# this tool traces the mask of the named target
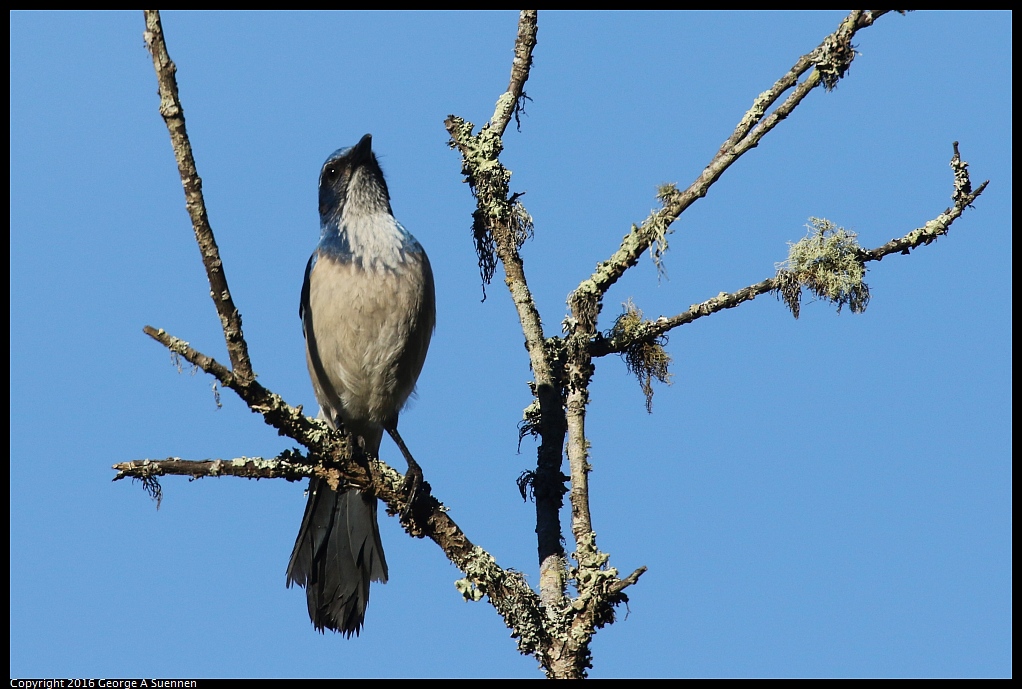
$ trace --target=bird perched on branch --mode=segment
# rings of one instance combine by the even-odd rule
[[[424,362],[435,323],[435,298],[432,271],[423,247],[393,217],[388,189],[372,147],[372,137],[367,133],[355,146],[335,151],[322,166],[319,181],[320,240],[307,265],[299,308],[306,341],[307,362],[321,416],[334,428],[342,427],[358,438],[366,452],[377,457],[384,430],[395,439],[408,461],[410,477],[418,469],[397,433],[398,414],[412,393]],[[295,583],[306,588],[309,615],[316,629],[358,634],[363,624],[371,581],[387,581],[388,571],[377,523],[377,499],[353,489],[333,491],[324,480],[311,478],[307,506],[287,571],[288,587]]]

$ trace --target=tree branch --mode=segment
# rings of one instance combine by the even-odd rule
[[[237,375],[248,379],[254,376],[246,342],[243,335],[241,316],[232,299],[217,244],[210,226],[202,191],[202,181],[198,174],[186,129],[183,108],[180,101],[176,79],[176,67],[168,54],[158,10],[145,10],[146,31],[144,36],[147,48],[152,56],[158,82],[160,98],[160,112],[167,126],[185,193],[185,203],[200,250],[210,287],[210,292],[222,325],[231,364]]]
[[[309,459],[296,450],[287,450],[271,460],[255,457],[243,457],[225,461],[220,459],[193,461],[172,457],[161,460],[138,460],[114,464],[113,468],[118,471],[113,481],[131,478],[142,482],[144,490],[156,501],[158,510],[162,502],[163,493],[158,478],[165,475],[182,475],[194,479],[226,475],[252,479],[267,478],[283,478],[289,481],[297,481],[317,474],[337,486],[339,479],[337,472],[311,464]]]
[[[973,192],[967,168],[969,163],[961,160],[959,150],[959,142],[955,141],[953,145],[953,156],[950,163],[955,179],[952,197],[953,205],[936,218],[902,237],[896,238],[879,247],[862,253],[863,261],[881,261],[884,256],[895,253],[908,254],[914,249],[922,245],[927,245],[948,232],[952,223],[978,198],[989,184],[989,180],[985,181]]]
[[[569,464],[571,472],[572,531],[575,536],[580,573],[587,568],[597,575],[607,559],[596,547],[589,512],[588,485],[588,444],[584,432],[585,409],[588,403],[588,385],[593,372],[592,357],[602,355],[602,343],[608,340],[597,332],[596,326],[604,295],[631,266],[635,265],[643,252],[656,244],[652,258],[659,268],[660,257],[667,247],[667,238],[672,224],[690,205],[703,196],[728,168],[790,114],[811,91],[822,83],[830,90],[845,73],[855,54],[850,41],[859,29],[872,24],[882,12],[855,10],[814,51],[801,57],[772,87],[757,98],[700,176],[682,192],[673,185],[663,185],[657,192],[663,207],[653,213],[639,226],[634,225],[611,258],[597,265],[596,270],[569,295],[568,304],[571,313],[566,340],[567,362],[567,419]],[[639,343],[650,343],[673,326],[664,318],[631,331],[629,341],[618,344],[620,353]],[[756,295],[747,288],[735,305]],[[768,110],[790,89],[790,94],[768,115]],[[814,65],[815,69],[802,83],[797,80]],[[643,333],[643,339],[634,339],[637,333]],[[647,407],[652,403],[647,392]]]
[[[171,457],[160,460],[145,459],[114,464],[112,468],[119,472],[112,480],[117,481],[126,478],[142,479],[167,475],[178,475],[198,479],[208,477],[231,476],[253,479],[283,478],[289,481],[297,481],[315,475],[327,478],[327,472],[322,466],[317,466],[304,454],[296,450],[287,450],[271,460],[258,457],[242,457],[229,460],[216,459],[200,460],[185,460],[179,457]],[[333,475],[335,483],[338,477],[335,471]]]
[[[519,315],[534,375],[533,391],[538,403],[538,414],[527,410],[528,429],[541,435],[536,472],[530,476],[536,503],[541,599],[545,608],[551,643],[536,654],[551,677],[584,677],[590,664],[589,644],[595,630],[614,619],[614,606],[628,599],[621,591],[642,573],[633,574],[629,583],[622,583],[615,569],[606,566],[609,557],[597,549],[590,517],[588,491],[588,443],[584,432],[585,412],[592,369],[586,334],[576,331],[567,338],[545,338],[539,315],[526,281],[520,247],[531,230],[531,219],[514,195],[509,196],[510,172],[498,160],[503,148],[501,136],[524,91],[535,40],[536,14],[522,11],[510,86],[500,97],[492,120],[473,135],[473,125],[452,115],[445,122],[452,144],[462,155],[462,171],[478,202],[472,227],[485,284],[495,268],[494,252],[504,267],[506,282]],[[566,569],[559,514],[565,489],[561,466],[566,432],[571,485],[572,524],[578,568]],[[566,579],[573,577],[579,596],[569,600],[566,596]]]
[[[194,478],[229,475],[250,478],[283,478],[294,481],[313,474],[325,478],[333,489],[350,486],[374,495],[384,503],[391,514],[405,514],[408,497],[403,475],[376,457],[365,455],[348,438],[321,421],[304,416],[301,407],[293,407],[255,381],[240,379],[220,363],[165,332],[146,326],[146,333],[189,362],[214,376],[223,386],[236,392],[252,411],[260,414],[269,425],[308,448],[308,456],[296,450],[285,451],[273,459],[251,458],[193,461],[171,458],[164,460],[141,460],[113,465],[118,472],[115,481],[128,477],[141,479],[152,496],[159,499],[161,492],[155,477],[163,475],[184,475]],[[450,516],[446,507],[432,495],[429,484],[422,482],[407,519],[402,519],[402,526],[411,536],[433,540],[452,563],[464,572],[471,585],[487,596],[518,640],[519,651],[532,654],[542,645],[545,633],[539,599],[517,571],[502,569],[490,554],[472,543]]]
[[[646,321],[625,333],[609,335],[597,334],[590,342],[591,356],[596,357],[624,353],[639,343],[650,342],[675,328],[720,311],[733,308],[762,294],[779,290],[783,285],[784,277],[775,276],[731,293],[722,292],[715,297],[691,306],[688,310],[671,317],[660,317],[655,320]],[[914,249],[931,243],[941,236],[947,234],[951,226],[983,192],[990,181],[985,181],[973,192],[967,169],[968,164],[960,159],[957,141],[953,143],[954,153],[950,164],[954,172],[953,205],[936,217],[923,225],[874,249],[858,251],[857,257],[863,264],[873,261],[879,261],[888,255],[897,253],[907,255]]]
[[[527,97],[524,92],[524,85],[528,78],[532,63],[532,53],[535,47],[538,28],[538,10],[521,10],[509,85],[506,92],[498,100],[490,125],[502,137],[513,115],[517,119],[523,108],[523,101]]]
[[[574,315],[585,326],[594,328],[602,303],[602,297],[627,269],[636,264],[642,253],[656,243],[653,258],[657,264],[666,247],[666,238],[674,221],[697,200],[705,196],[710,188],[728,168],[790,114],[811,91],[822,84],[829,90],[843,77],[856,54],[851,42],[858,30],[871,25],[888,10],[854,10],[816,49],[800,58],[791,69],[768,90],[756,98],[733,132],[701,174],[682,192],[672,185],[665,185],[657,192],[663,206],[652,214],[639,226],[633,225],[618,249],[609,259],[598,264],[592,275],[581,283],[570,298]],[[767,110],[786,92],[794,89],[775,110],[767,114]],[[803,81],[798,83],[798,78],[814,65],[814,71]]]
[[[213,376],[226,388],[233,390],[249,407],[253,412],[261,414],[266,422],[282,434],[295,440],[308,448],[315,454],[343,462],[351,460],[353,456],[351,448],[355,446],[347,436],[335,431],[323,422],[306,416],[301,407],[291,407],[279,396],[264,387],[254,379],[242,378],[216,360],[192,348],[189,343],[173,336],[162,329],[145,326],[144,332],[174,353]]]
[[[531,231],[531,219],[516,196],[509,193],[510,171],[498,160],[504,146],[501,137],[520,99],[531,65],[531,54],[536,43],[537,15],[535,11],[523,11],[520,16],[511,80],[507,91],[498,98],[493,118],[475,135],[473,124],[451,114],[444,122],[451,139],[450,145],[461,153],[463,174],[477,200],[477,208],[473,216],[473,228],[484,284],[493,275],[493,252],[504,266],[505,280],[520,320],[534,376],[533,391],[539,403],[539,422],[535,428],[541,439],[536,470],[532,482],[537,512],[537,531],[541,598],[550,610],[561,607],[565,584],[564,554],[559,513],[564,492],[564,477],[560,470],[565,432],[561,384],[550,359],[557,356],[557,340],[545,338],[539,313],[527,282],[520,247]]]

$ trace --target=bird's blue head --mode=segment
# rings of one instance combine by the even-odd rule
[[[387,186],[381,169],[372,148],[372,134],[366,134],[355,146],[339,149],[328,158],[322,168],[319,181],[319,207],[322,227],[337,226],[344,212],[366,215],[381,212],[392,214]]]

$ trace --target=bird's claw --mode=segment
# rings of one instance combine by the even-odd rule
[[[419,494],[423,479],[423,474],[421,469],[417,464],[409,467],[403,481],[402,488],[406,495],[405,501],[405,505],[400,514],[402,521],[407,520],[411,515],[413,510],[413,506]]]

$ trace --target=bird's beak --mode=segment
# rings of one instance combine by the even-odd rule
[[[367,132],[353,148],[350,154],[352,163],[357,164],[367,162],[370,158],[372,154],[372,135]]]

